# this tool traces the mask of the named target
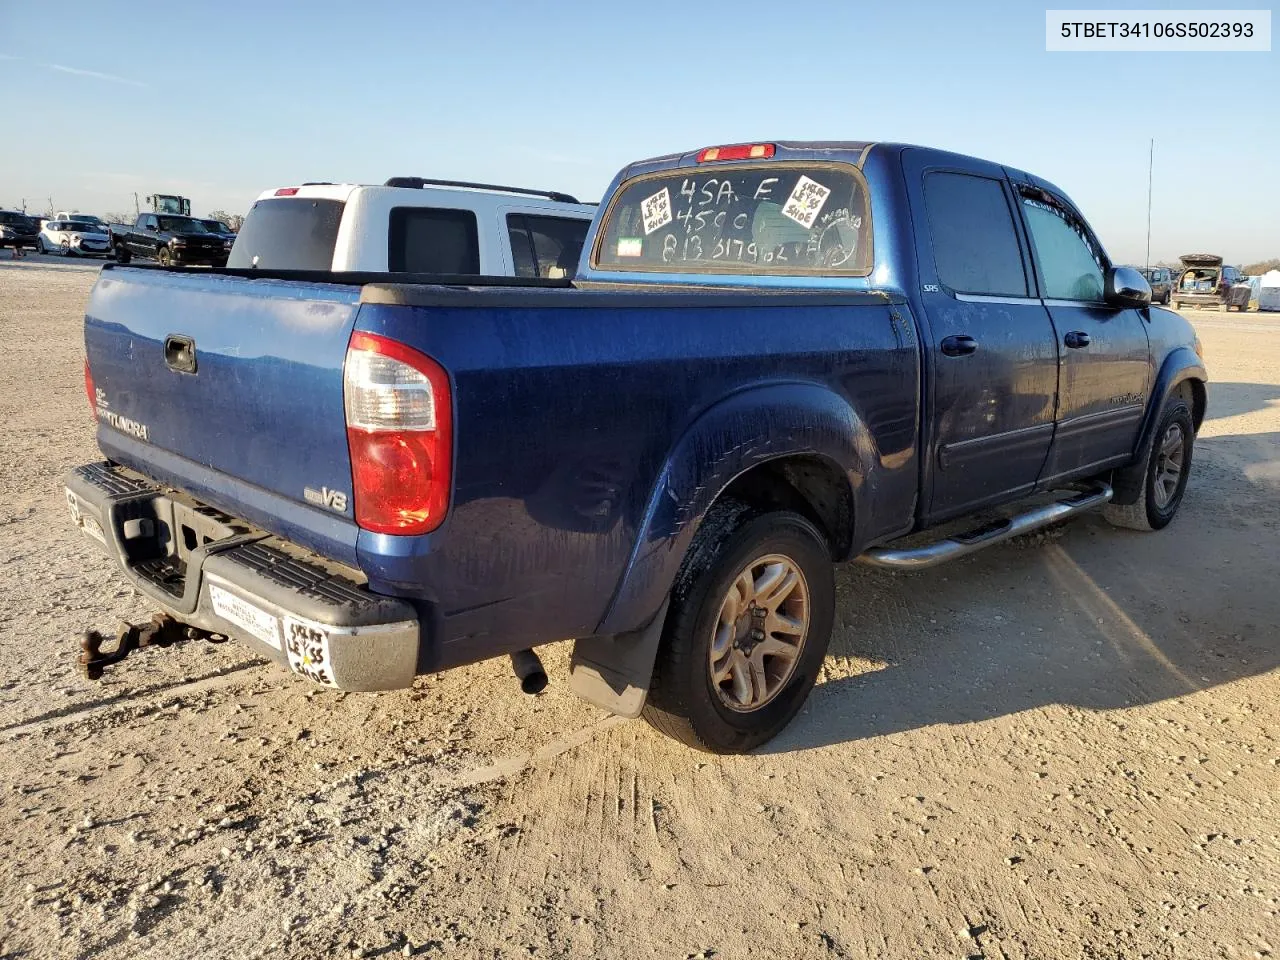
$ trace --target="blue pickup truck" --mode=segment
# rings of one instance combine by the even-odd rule
[[[883,143],[812,142],[718,146],[634,163],[618,174],[590,229],[575,280],[244,268],[202,271],[106,266],[87,305],[85,381],[104,460],[72,470],[65,487],[73,522],[120,563],[125,576],[161,609],[156,622],[108,653],[87,636],[81,661],[91,673],[174,626],[190,635],[228,635],[319,683],[360,692],[409,686],[417,675],[510,654],[528,690],[545,682],[532,647],[574,637],[569,686],[589,701],[708,751],[743,752],[772,738],[801,708],[825,655],[835,611],[833,563],[854,560],[906,571],[945,561],[1085,510],[1101,509],[1119,526],[1159,530],[1176,514],[1207,400],[1200,344],[1184,318],[1150,305],[1150,287],[1133,269],[1114,266],[1080,212],[1056,186],[1016,169],[939,150]],[[345,210],[295,195],[278,211],[308,250],[335,242]],[[944,523],[963,532],[899,541]]]

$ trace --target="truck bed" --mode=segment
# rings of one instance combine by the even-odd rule
[[[873,467],[857,481],[854,540],[861,544],[910,525],[915,504],[920,362],[916,334],[906,305],[884,294],[823,290],[778,292],[577,286],[566,280],[431,277],[427,284],[401,274],[273,273],[226,269],[189,271],[107,266],[85,317],[87,354],[100,409],[99,443],[114,461],[297,545],[362,571],[372,590],[416,603],[429,629],[422,667],[434,669],[552,640],[636,627],[648,597],[615,597],[624,573],[662,567],[669,544],[639,542],[639,533],[670,502],[693,503],[680,445],[703,444],[701,425],[716,424],[699,456],[728,464],[768,457],[768,449],[735,448],[735,421],[757,436],[814,429],[832,449],[813,449],[813,456],[846,463],[850,435]],[[342,361],[353,330],[391,338],[431,357],[446,369],[453,388],[453,497],[441,528],[408,538],[359,529],[348,501],[338,511],[307,492],[352,490],[342,402]],[[176,334],[194,340],[195,375],[166,369],[165,341]]]

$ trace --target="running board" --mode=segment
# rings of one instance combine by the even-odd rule
[[[1112,499],[1114,489],[1108,484],[1102,484],[1072,498],[1059,501],[970,532],[916,548],[896,549],[885,547],[872,548],[859,557],[859,561],[875,567],[899,570],[915,570],[930,567],[977,552],[982,549],[1070,517],[1102,506]]]

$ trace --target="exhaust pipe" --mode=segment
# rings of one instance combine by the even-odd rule
[[[510,656],[512,669],[519,680],[522,692],[531,695],[537,694],[543,691],[547,685],[548,679],[540,659],[531,648],[514,652]]]

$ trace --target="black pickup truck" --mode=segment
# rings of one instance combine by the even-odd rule
[[[111,247],[118,262],[126,265],[135,257],[158,261],[162,266],[189,265],[225,266],[232,244],[231,240],[218,235],[211,234],[197,218],[167,214],[141,213],[132,226],[110,224]]]

